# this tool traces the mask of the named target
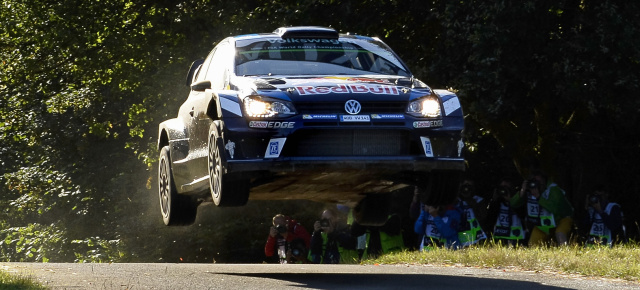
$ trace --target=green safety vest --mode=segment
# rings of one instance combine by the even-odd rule
[[[592,218],[592,224],[587,242],[588,245],[606,245],[610,247],[613,246],[613,236],[611,230],[605,225],[603,220],[599,213],[595,212],[596,211],[589,207],[589,213]],[[604,211],[608,216],[614,206],[620,206],[617,204],[612,202],[607,205]]]
[[[380,240],[383,254],[386,254],[394,252],[399,252],[404,250],[404,242],[402,234],[394,235],[389,235],[381,231],[379,231],[380,236]],[[368,247],[371,235],[370,231],[367,231],[366,236],[366,246],[362,258],[363,260],[367,258],[368,254]]]
[[[479,222],[474,213],[472,208],[464,201],[460,200],[457,207],[461,210],[463,215],[462,218],[466,218],[466,222],[467,222],[470,228],[463,230],[458,233],[458,237],[462,246],[469,246],[475,244],[481,240],[486,239],[486,235],[481,227]]]
[[[509,206],[503,203],[500,203],[500,209],[499,213],[498,218],[494,227],[493,237],[498,239],[517,240],[523,240],[525,235],[521,220],[517,215],[511,211]]]
[[[529,196],[527,202],[527,215],[528,220],[535,224],[537,228],[538,228],[547,234],[549,234],[551,229],[555,228],[556,226],[555,220],[553,214],[544,208],[539,205],[538,201],[539,200],[532,196]]]
[[[439,247],[442,247],[447,244],[447,239],[442,236],[435,225],[433,217],[429,215],[426,220],[426,227],[425,234],[422,239],[420,246],[420,251],[425,251],[432,250]]]
[[[340,264],[350,264],[359,263],[359,256],[357,250],[353,249],[346,249],[338,244],[338,251],[340,255]],[[323,242],[322,243],[322,250],[320,263],[322,264],[324,261],[324,255],[326,250],[326,246],[328,241],[328,237],[326,233],[322,232],[321,234]],[[311,262],[313,260],[312,255],[310,250],[308,254],[308,258]]]

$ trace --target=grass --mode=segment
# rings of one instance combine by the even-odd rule
[[[630,281],[640,282],[640,245],[636,243],[614,246],[613,248],[603,247],[585,248],[581,246],[572,246],[543,248],[505,247],[493,244],[472,247],[460,250],[437,249],[425,252],[409,251],[381,256],[377,259],[365,261],[363,263],[392,264],[407,264],[418,265],[422,264],[476,267],[502,269],[513,269],[529,271],[554,272],[559,273],[622,279]]]
[[[0,271],[0,290],[9,289],[48,289],[34,281],[31,277],[19,276],[7,273],[1,270]]]

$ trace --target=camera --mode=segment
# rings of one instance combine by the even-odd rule
[[[599,197],[595,195],[591,195],[589,199],[589,203],[591,204],[595,204],[600,202],[600,198]]]
[[[307,249],[306,248],[304,241],[301,239],[294,239],[294,240],[290,242],[289,247],[290,247],[292,256],[299,258],[300,257],[304,257],[306,254]]]
[[[536,179],[532,179],[527,182],[527,187],[530,189],[538,189],[538,187],[539,185],[537,180]]]
[[[460,189],[460,192],[462,196],[470,196],[473,192],[473,185],[466,183],[467,184],[463,184]]]
[[[327,219],[321,219],[320,222],[321,227],[330,227],[331,224],[329,220]]]
[[[277,231],[279,234],[283,234],[287,232],[287,227],[284,225],[278,225],[275,227]]]
[[[510,190],[509,188],[505,186],[501,186],[496,189],[498,196],[503,197],[509,197],[510,195]]]

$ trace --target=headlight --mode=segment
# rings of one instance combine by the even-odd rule
[[[407,113],[411,114],[418,117],[431,117],[429,118],[441,117],[440,102],[436,96],[428,96],[413,101],[408,105],[407,109]]]
[[[274,100],[264,99],[259,96],[250,96],[244,99],[244,105],[246,114],[250,117],[268,118],[271,117],[286,117],[297,114],[292,104],[288,102],[278,100]]]

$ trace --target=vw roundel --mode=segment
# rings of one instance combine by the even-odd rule
[[[189,95],[177,111],[177,116],[159,124],[158,145],[159,154],[158,193],[162,218],[166,225],[186,225],[194,223],[199,204],[210,202],[218,206],[242,206],[250,199],[302,199],[342,204],[353,208],[356,219],[361,224],[377,225],[386,221],[392,192],[416,188],[429,204],[444,204],[452,199],[457,187],[458,177],[465,168],[463,135],[464,123],[460,102],[454,93],[446,90],[434,90],[416,78],[394,51],[378,38],[351,34],[341,34],[332,28],[309,26],[279,28],[272,32],[233,36],[222,40],[202,59],[194,61],[188,71],[186,84],[190,87]]]
[[[362,108],[360,103],[358,101],[354,100],[348,100],[345,104],[345,111],[348,113],[353,115],[356,114],[360,113],[361,109]]]

